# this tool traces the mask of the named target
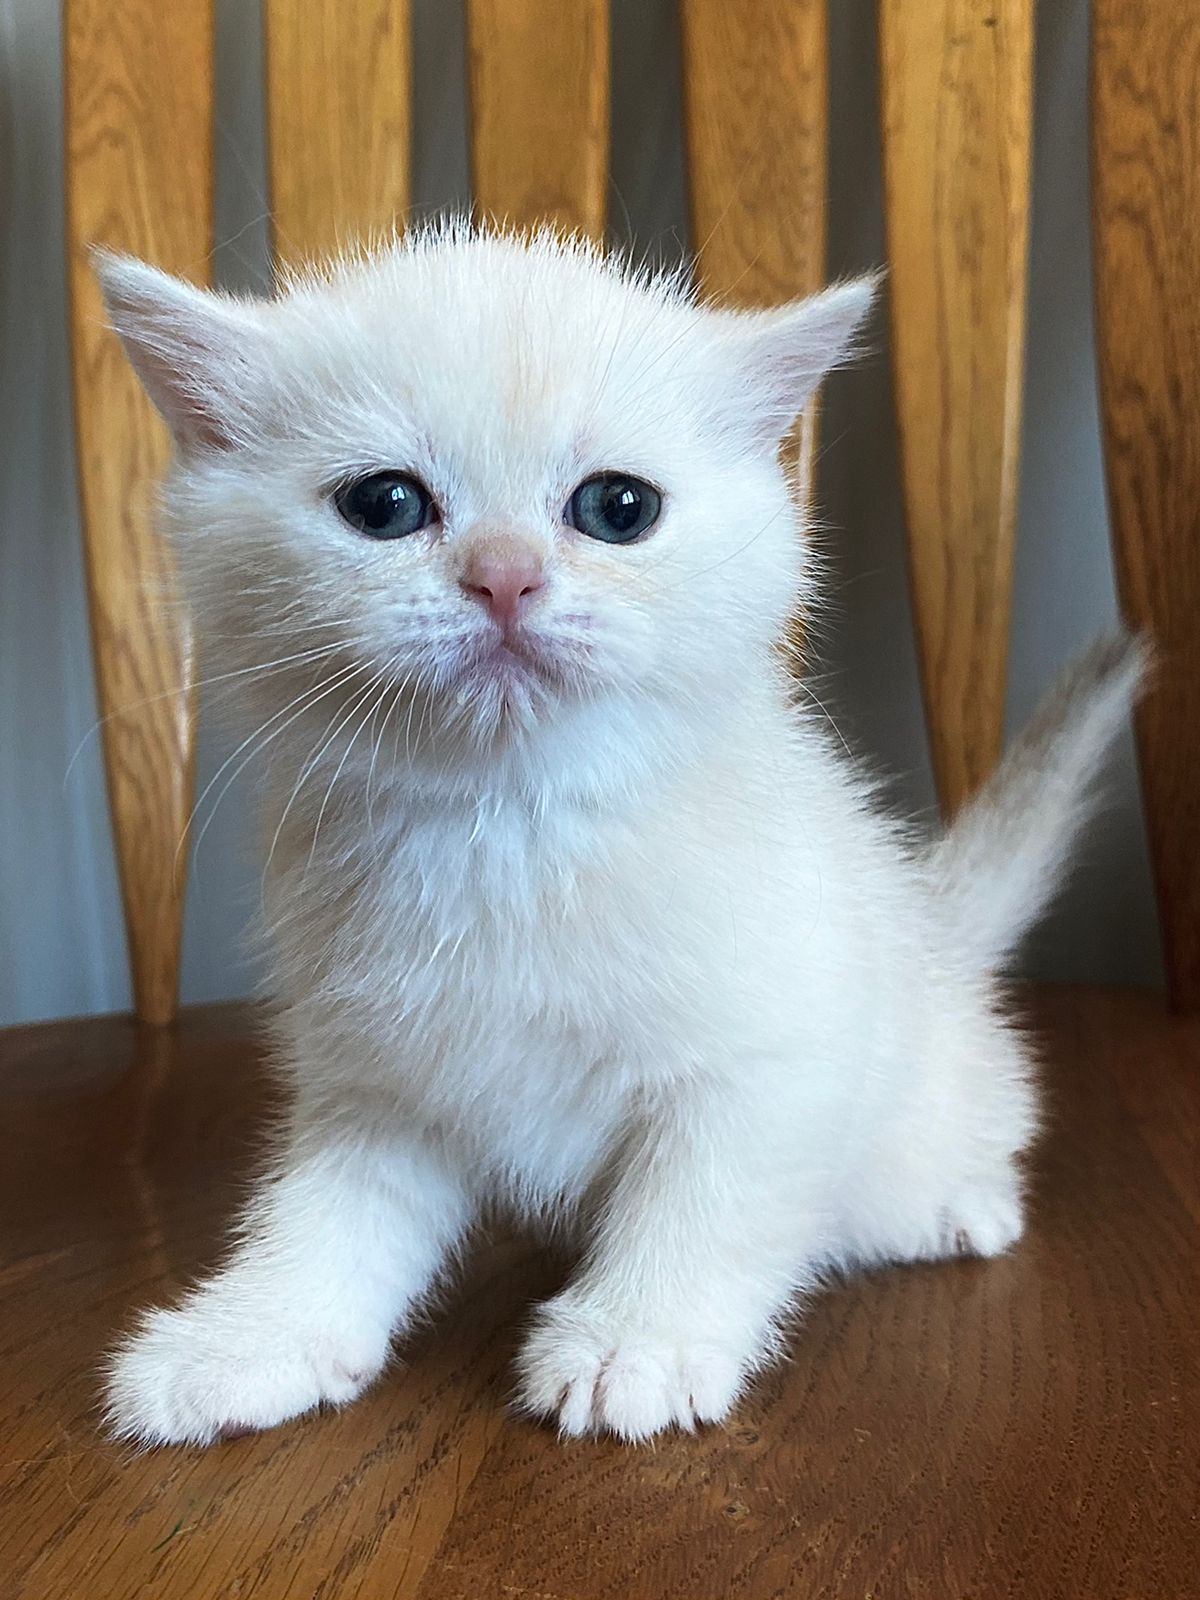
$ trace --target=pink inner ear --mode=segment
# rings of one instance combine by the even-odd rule
[[[184,337],[179,338],[175,358],[169,357],[152,343],[139,338],[139,333],[126,326],[121,330],[131,362],[148,395],[168,425],[179,446],[226,450],[232,448],[234,442],[215,406],[205,403],[204,389],[193,380],[192,372],[214,364],[213,352]]]
[[[173,431],[180,446],[189,446],[224,451],[234,448],[234,441],[228,430],[221,425],[218,419],[206,412],[197,405],[183,413],[173,425]]]
[[[232,443],[227,434],[217,429],[214,424],[202,423],[197,429],[194,437],[197,444],[216,449],[227,449],[232,448]]]

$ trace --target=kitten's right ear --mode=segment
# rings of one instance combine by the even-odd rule
[[[243,435],[249,414],[248,402],[258,386],[265,362],[255,357],[264,340],[263,322],[254,305],[196,287],[132,257],[97,251],[94,261],[109,317],[142,384],[182,448],[231,449]]]

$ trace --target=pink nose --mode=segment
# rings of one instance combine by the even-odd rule
[[[481,602],[503,630],[508,631],[514,627],[531,598],[546,586],[542,563],[536,552],[522,545],[478,549],[468,560],[460,579],[464,592]]]

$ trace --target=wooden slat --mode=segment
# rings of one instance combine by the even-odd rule
[[[335,254],[341,247],[388,236],[403,223],[409,200],[411,115],[410,0],[343,0],[315,5],[311,0],[265,0],[268,127],[274,249],[278,257],[289,262]]]
[[[1002,747],[1022,392],[1030,174],[1033,0],[880,0],[885,176],[896,388],[915,618],[935,776],[944,809],[952,812],[987,775]]]
[[[768,307],[818,290],[825,279],[828,99],[826,0],[759,0],[750,8],[719,0],[681,0],[685,108],[692,232],[703,291],[735,305]],[[799,447],[801,481],[809,482],[816,440],[816,406],[802,420]]]
[[[176,597],[173,562],[153,520],[155,485],[167,460],[167,437],[108,328],[87,252],[94,243],[131,252],[197,279],[206,276],[212,239],[212,14],[207,0],[169,6],[160,0],[67,0],[65,20],[67,206],[77,442],[93,639],[110,801],[138,1012],[146,1022],[163,1023],[173,1016],[178,990],[183,884],[175,862],[191,805],[193,740],[191,640]]]
[[[609,121],[609,29],[607,0],[468,0],[472,166],[475,201],[483,216],[522,227],[545,220],[598,237],[605,227]]]
[[[1200,9],[1174,0],[1095,0],[1093,42],[1093,190],[1100,378],[1112,529],[1123,605],[1130,620],[1153,636],[1159,666],[1137,720],[1142,776],[1172,999],[1181,1008],[1200,1010],[1200,578]]]

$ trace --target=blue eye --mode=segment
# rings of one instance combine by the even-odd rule
[[[376,473],[342,486],[333,493],[333,501],[339,513],[348,525],[368,537],[381,540],[398,539],[412,534],[439,520],[438,510],[429,493],[419,481],[403,473],[386,471]]]
[[[610,543],[623,544],[635,541],[657,521],[661,508],[661,494],[649,484],[632,476],[611,472],[597,475],[584,481],[573,493],[564,514],[564,520],[571,526],[590,537]]]

